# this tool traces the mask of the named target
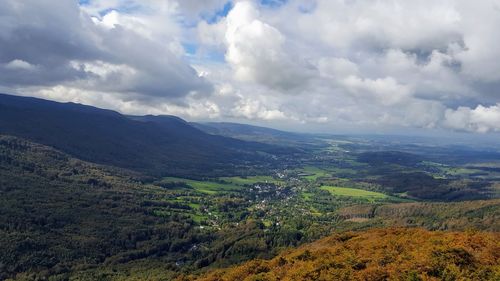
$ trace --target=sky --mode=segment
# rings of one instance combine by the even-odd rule
[[[0,4],[0,92],[42,98],[64,102],[75,102],[116,110],[125,114],[171,114],[193,121],[226,121],[248,123],[296,131],[342,133],[358,133],[465,132],[472,135],[497,135],[500,131],[500,0],[432,0],[410,1],[384,0],[258,0],[250,1],[204,0],[2,0]]]

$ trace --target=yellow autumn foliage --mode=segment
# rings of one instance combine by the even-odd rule
[[[212,271],[203,276],[178,278],[180,280],[217,281],[264,281],[351,280],[494,280],[500,280],[500,233],[478,232],[449,232],[429,231],[422,229],[392,228],[390,229],[377,229],[360,232],[350,232],[334,235],[283,253],[271,260],[254,260],[232,268]]]

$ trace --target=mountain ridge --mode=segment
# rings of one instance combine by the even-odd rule
[[[53,147],[87,161],[141,171],[152,171],[156,174],[189,174],[234,168],[234,166],[246,161],[257,162],[272,158],[273,153],[282,153],[284,149],[274,146],[247,142],[221,136],[206,134],[178,117],[160,116],[127,116],[111,110],[73,103],[60,103],[41,99],[0,94],[0,133],[23,138]]]
[[[191,122],[190,124],[199,129],[209,134],[218,135],[249,141],[253,141],[270,144],[276,144],[289,146],[304,145],[320,146],[325,144],[317,137],[320,135],[285,131],[277,129],[253,125],[229,122]]]

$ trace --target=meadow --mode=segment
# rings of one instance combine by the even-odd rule
[[[333,186],[321,186],[320,189],[323,190],[330,192],[331,195],[338,196],[352,197],[356,198],[365,199],[368,201],[375,201],[388,199],[391,197],[387,195],[379,192],[369,191],[361,189]]]
[[[331,175],[332,174],[327,171],[317,167],[311,166],[306,166],[299,170],[301,174],[306,174],[300,177],[302,177],[310,181],[315,181],[319,178],[331,176]]]
[[[166,177],[161,180],[160,184],[161,183],[182,183],[186,184],[191,187],[195,190],[199,192],[212,195],[221,192],[234,192],[239,191],[242,187],[241,185],[230,183],[221,183],[213,181],[204,180],[194,180],[182,178],[174,177]]]
[[[260,176],[235,177],[221,177],[220,179],[224,181],[224,182],[228,182],[232,184],[241,185],[251,185],[257,183],[275,183],[273,184],[283,183],[283,180],[279,180],[274,178],[271,176],[258,175]]]

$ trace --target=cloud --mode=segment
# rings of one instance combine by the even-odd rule
[[[344,58],[328,57],[324,57],[319,59],[318,63],[318,67],[320,76],[333,79],[344,78],[353,75],[359,75],[359,69],[357,65],[348,59]]]
[[[448,127],[454,129],[472,132],[485,133],[493,131],[500,131],[500,103],[487,107],[479,104],[476,108],[472,109],[468,107],[460,107],[455,110],[451,109],[446,109],[444,124]]]
[[[277,109],[270,109],[263,105],[260,101],[251,99],[241,99],[235,106],[232,111],[233,116],[238,117],[244,117],[248,119],[276,120],[280,120],[287,119],[286,115],[281,111]]]
[[[243,81],[256,82],[267,86],[271,88],[278,88],[286,91],[306,84],[313,70],[308,68],[306,64],[293,59],[286,49],[286,39],[279,30],[259,19],[260,15],[259,12],[253,3],[248,1],[237,2],[227,17],[225,38],[227,46],[226,59],[234,69],[236,78]]]
[[[464,48],[457,49],[454,54],[461,64],[461,72],[467,77],[484,82],[496,82],[500,81],[500,66],[494,59],[500,57],[500,49],[496,48],[500,43],[499,29],[497,28],[500,24],[500,2],[492,0],[486,0],[479,3],[474,3],[467,1],[458,1],[457,6],[461,14],[461,21],[459,24],[464,43]]]
[[[26,96],[37,96],[41,98],[63,102],[71,101],[71,102],[96,105],[101,107],[120,111],[128,114],[135,115],[152,114],[157,115],[170,114],[188,118],[203,119],[219,117],[221,114],[219,106],[215,103],[210,101],[197,98],[191,95],[186,96],[183,103],[179,103],[174,100],[146,100],[139,98],[130,97],[124,98],[122,94],[116,92],[88,90],[69,86],[58,85],[53,87],[30,88],[22,93]]]
[[[312,41],[319,41],[331,47],[350,50],[378,51],[390,48],[400,48],[404,50],[414,50],[431,51],[435,49],[446,49],[450,42],[461,42],[460,30],[457,24],[461,18],[451,1],[443,1],[437,2],[430,0],[414,2],[384,1],[343,1],[317,0],[314,10],[304,13],[299,13],[295,24],[302,36]],[[294,5],[299,5],[304,1],[292,1]]]
[[[1,85],[15,87],[69,85],[83,89],[116,92],[126,96],[131,95],[137,98],[179,98],[194,92],[208,94],[212,91],[210,83],[199,76],[197,72],[183,59],[183,50],[175,33],[174,25],[168,16],[171,9],[162,7],[153,12],[139,10],[135,13],[120,12],[119,10],[101,11],[104,15],[98,18],[89,14],[72,1],[34,1],[1,1],[0,6],[2,13],[2,26],[0,34],[0,62],[3,66],[0,81]],[[160,29],[156,25],[163,25],[167,26]]]
[[[206,0],[202,1],[196,0],[181,0],[177,2],[180,8],[180,9],[185,15],[189,17],[204,16],[208,16],[219,10],[221,10],[228,0]]]
[[[471,132],[499,132],[498,102],[500,95],[500,48],[500,4],[495,0],[473,2],[464,0],[381,1],[297,0],[270,2],[243,0],[234,1],[214,0],[205,1],[155,0],[90,0],[81,5],[71,1],[19,1],[7,0],[0,3],[0,87],[15,92],[64,101],[76,101],[114,109],[127,113],[177,114],[185,118],[227,120],[279,125],[289,129],[297,127],[335,132],[339,129],[382,131],[402,128],[456,130]]]
[[[352,93],[360,98],[368,99],[374,102],[378,102],[383,105],[388,106],[392,106],[407,101],[407,99],[411,94],[411,88],[407,86],[399,84],[393,77],[389,77],[378,79],[364,79],[354,76],[348,76],[343,82],[347,89]]]
[[[3,66],[7,69],[12,70],[33,70],[37,67],[25,61],[17,59],[15,59],[4,65],[6,66]]]

